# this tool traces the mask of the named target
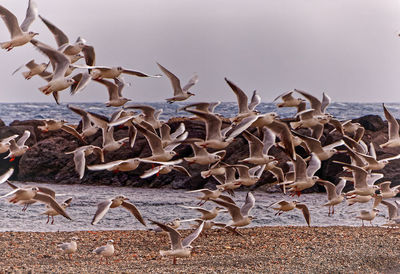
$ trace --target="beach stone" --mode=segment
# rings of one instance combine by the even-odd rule
[[[6,126],[6,125],[3,120],[0,119],[0,127]]]

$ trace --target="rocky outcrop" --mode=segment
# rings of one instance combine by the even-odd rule
[[[72,154],[65,154],[85,144],[62,130],[44,133],[36,128],[42,122],[35,120],[27,121],[15,121],[8,126],[0,126],[0,139],[15,134],[22,134],[25,129],[31,131],[31,136],[26,143],[31,147],[22,157],[11,162],[7,159],[3,159],[7,154],[0,155],[0,173],[4,172],[11,166],[15,167],[16,171],[11,179],[25,181],[70,184],[96,184],[142,187],[162,187],[167,186],[175,188],[193,189],[205,187],[214,187],[216,183],[213,178],[203,179],[200,175],[201,171],[208,169],[208,167],[194,164],[190,166],[185,162],[181,164],[188,169],[192,176],[190,177],[175,171],[164,175],[154,176],[147,179],[140,179],[140,175],[146,170],[153,166],[142,163],[136,170],[128,172],[94,171],[86,170],[84,177],[80,181],[75,169]],[[364,141],[368,143],[373,141],[379,159],[392,156],[400,153],[400,148],[394,149],[382,149],[377,145],[387,141],[387,124],[378,116],[366,116],[354,120],[363,125],[366,129]],[[145,157],[150,155],[151,151],[145,138],[139,133],[133,148],[125,145],[115,152],[110,152],[105,155],[106,162],[137,157]],[[324,179],[336,182],[343,173],[341,165],[334,163],[333,160],[349,162],[348,156],[343,152],[322,163],[322,168],[318,171],[317,175]],[[248,143],[243,137],[239,136],[226,149],[226,155],[224,161],[229,164],[233,164],[248,156]],[[205,132],[203,122],[186,118],[174,118],[167,121],[173,131],[179,126],[180,122],[184,122],[189,134],[189,138],[204,138]],[[397,175],[400,171],[400,160],[392,162],[382,170],[385,180],[390,180],[398,184],[400,180]],[[270,183],[276,181],[270,172],[265,172],[255,187],[260,187],[273,191],[278,189]],[[279,160],[280,166],[285,171],[289,170],[286,163],[289,159],[281,149],[274,147],[269,152]],[[337,132],[329,134],[332,129],[327,125],[321,140],[324,145],[340,139],[341,135]],[[178,153],[177,158],[192,156],[192,151],[189,145],[181,145],[174,150]],[[101,146],[102,139],[100,131],[86,141],[91,144]],[[115,128],[114,136],[116,140],[127,136],[127,129],[121,128]],[[93,155],[89,155],[86,159],[88,165],[100,163],[99,159]],[[307,156],[305,150],[299,147],[295,150],[303,157]],[[313,191],[322,190],[319,185],[307,191]],[[302,133],[307,134],[308,130],[304,129]]]

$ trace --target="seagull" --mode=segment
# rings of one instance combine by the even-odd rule
[[[159,115],[162,113],[162,109],[156,111],[153,107],[146,105],[133,104],[129,104],[124,107],[124,109],[139,109],[142,111],[143,115],[141,115],[142,120],[146,121],[149,124],[155,129],[161,128],[161,127],[163,123],[164,122],[159,120]]]
[[[187,170],[187,169],[182,166],[178,165],[178,164],[182,162],[182,159],[180,159],[173,161],[164,162],[147,160],[148,159],[140,159],[141,162],[150,163],[154,165],[158,165],[150,169],[145,171],[144,172],[140,177],[140,178],[145,179],[157,174],[158,177],[160,173],[161,174],[166,174],[172,171],[173,170],[175,170],[184,174],[190,177],[191,177],[191,175]]]
[[[226,167],[230,166],[225,163],[218,161],[220,162],[217,162],[213,165],[207,170],[203,171],[201,171],[201,177],[205,179],[213,175],[224,175],[225,173]]]
[[[201,200],[198,205],[200,206],[204,204],[206,202],[212,199],[216,199],[222,194],[223,190],[223,189],[218,188],[215,190],[205,189],[201,189],[189,191],[186,192],[191,193],[196,193],[200,192],[204,195],[196,198],[197,199]]]
[[[76,130],[73,126],[65,124],[67,123],[67,122],[63,120],[47,119],[43,119],[45,120],[39,120],[45,125],[37,126],[38,129],[45,133],[49,131],[55,131],[60,129],[72,135],[77,138],[83,143],[87,143],[83,138]]]
[[[395,200],[395,204],[391,203],[387,201],[382,201],[381,203],[387,206],[388,210],[388,214],[389,222],[385,224],[381,225],[384,226],[395,227],[399,227],[400,225],[399,206],[399,202]]]
[[[85,76],[83,75],[88,75],[82,73],[78,74],[71,78],[66,78],[65,75],[71,63],[67,56],[45,44],[33,39],[30,41],[38,50],[47,55],[54,69],[53,77],[47,79],[48,84],[39,88],[40,91],[46,95],[52,94],[57,104],[59,104],[59,92],[72,86],[73,86],[71,92],[75,93],[84,88],[90,82],[90,77]]]
[[[181,84],[179,78],[177,78],[174,74],[158,63],[157,64],[161,70],[169,79],[172,85],[174,92],[174,96],[165,100],[170,104],[176,101],[183,101],[187,99],[191,96],[192,96],[196,95],[193,93],[189,92],[189,89],[193,86],[198,82],[198,76],[196,75],[191,78],[187,84],[183,87],[181,87]]]
[[[49,195],[40,193],[37,193],[41,190],[37,187],[28,187],[26,188],[17,188],[10,192],[0,197],[1,198],[7,197],[13,195],[9,200],[10,203],[17,203],[32,200],[38,201],[44,203],[48,205],[61,215],[70,220],[72,220],[62,207],[58,204],[56,200]]]
[[[114,241],[110,239],[111,240],[108,240],[106,245],[99,247],[91,252],[106,258],[107,265],[108,263],[108,258],[112,256],[114,253],[114,247],[113,245]]]
[[[380,145],[381,148],[387,148],[385,147],[391,148],[400,146],[399,126],[399,125],[396,119],[387,109],[383,103],[384,114],[387,120],[388,124],[388,131],[389,139],[387,142]]]
[[[48,224],[50,219],[50,215],[52,217],[52,221],[51,224],[54,224],[54,216],[56,216],[60,214],[54,209],[51,206],[47,205],[46,206],[47,210],[39,215],[47,215],[47,220],[46,224]],[[68,207],[69,207],[72,200],[72,198],[68,198],[68,199],[64,201],[61,205],[61,206],[64,210]]]
[[[232,128],[226,127],[223,129],[221,129],[222,125],[222,120],[217,115],[193,109],[185,109],[185,111],[189,112],[197,116],[204,121],[206,130],[206,136],[205,141],[195,142],[196,145],[206,148],[223,149],[227,147],[234,139],[226,136],[227,132]]]
[[[3,153],[7,152],[8,151],[11,144],[10,141],[18,137],[19,135],[16,134],[2,139],[0,141],[0,154]]]
[[[293,131],[293,133],[300,137],[305,143],[307,147],[310,152],[314,152],[318,158],[322,161],[326,160],[330,158],[338,152],[335,148],[336,147],[340,146],[345,144],[343,140],[342,139],[331,144],[324,146],[321,145],[321,141],[317,139],[303,135],[297,133]]]
[[[38,12],[35,2],[30,0],[29,3],[25,18],[21,26],[18,25],[18,21],[16,16],[7,9],[0,4],[0,15],[7,27],[9,31],[11,36],[11,40],[6,42],[0,43],[2,49],[6,49],[8,51],[12,50],[14,47],[21,46],[31,41],[35,35],[39,34],[31,31],[28,32],[28,29],[37,16]]]
[[[370,146],[370,151],[371,155],[368,155],[360,153],[356,151],[354,153],[361,157],[366,163],[367,164],[361,167],[368,171],[371,170],[380,170],[384,168],[390,161],[400,159],[400,154],[390,157],[378,160],[376,159],[376,155],[373,143],[371,143]]]
[[[107,78],[111,79],[118,78],[122,73],[134,76],[141,77],[155,77],[157,78],[162,76],[158,75],[152,75],[137,71],[129,69],[126,69],[120,66],[116,67],[98,66],[73,65],[74,67],[84,69],[91,69],[91,70],[90,74],[92,79],[103,79]]]
[[[323,97],[322,101],[319,100],[315,97],[308,93],[307,92],[296,89],[293,90],[298,93],[299,93],[305,97],[310,103],[312,109],[314,109],[314,114],[316,115],[320,115],[325,114],[326,109],[329,104],[330,104],[331,100],[331,99],[327,94],[323,92]]]
[[[95,81],[104,85],[105,85],[108,91],[109,96],[109,100],[110,101],[106,102],[106,107],[111,107],[109,106],[118,107],[122,106],[126,103],[131,100],[124,97],[122,97],[122,90],[124,86],[123,82],[118,79],[119,78],[114,78],[115,80],[115,84],[110,81],[102,79],[95,79]]]
[[[63,253],[64,254],[68,254],[70,259],[71,259],[71,255],[77,251],[77,241],[80,240],[76,237],[72,237],[71,242],[62,243],[57,245],[57,246]]]
[[[388,198],[392,198],[396,196],[400,191],[400,185],[390,188],[391,181],[386,181],[379,184],[378,185],[380,188],[380,193],[384,199]]]
[[[26,80],[28,80],[32,78],[33,76],[38,75],[43,77],[47,76],[47,72],[45,72],[50,63],[44,63],[38,64],[33,60],[32,60],[25,64],[25,65],[29,70],[30,71],[22,72],[22,74]],[[13,75],[23,67],[22,65],[11,74]]]
[[[293,191],[292,197],[297,191],[297,195],[300,196],[302,190],[312,187],[317,181],[321,182],[322,181],[319,177],[314,175],[321,167],[321,162],[314,152],[311,157],[308,168],[305,161],[301,156],[297,155],[296,160],[292,160],[295,168],[295,177],[293,182],[290,181],[281,183],[281,185],[286,185],[290,187],[289,191]]]
[[[92,220],[91,224],[94,225],[98,223],[104,216],[110,208],[115,208],[121,206],[128,210],[129,211],[135,216],[137,220],[145,226],[146,226],[146,224],[142,216],[136,207],[132,204],[125,201],[130,200],[123,195],[119,195],[114,198],[110,199],[108,199],[98,204],[98,207],[96,212]]]
[[[373,208],[373,209],[369,211],[367,210],[362,210],[360,211],[360,215],[355,217],[362,220],[362,226],[364,226],[364,220],[369,221],[372,227],[372,221],[376,216],[377,212],[379,212],[379,210],[375,208]]]
[[[327,193],[328,198],[328,202],[323,206],[328,206],[328,216],[333,215],[334,213],[334,206],[341,203],[344,199],[344,194],[343,196],[342,191],[346,184],[346,180],[342,179],[341,179],[339,183],[336,186],[332,183],[328,181],[322,181],[318,183],[322,184],[325,188]]]
[[[104,157],[103,150],[100,148],[96,146],[92,145],[85,145],[87,146],[83,146],[79,147],[73,151],[64,153],[67,154],[73,154],[74,156],[73,158],[75,166],[75,169],[79,176],[79,179],[82,179],[84,175],[86,163],[86,161],[85,157],[93,153],[100,157],[101,162],[104,162]]]
[[[306,106],[306,102],[304,99],[300,98],[294,98],[293,96],[293,92],[295,91],[290,91],[286,92],[277,96],[273,101],[274,102],[280,98],[281,98],[283,102],[277,104],[277,105],[279,108],[284,107],[295,107],[297,108],[297,112],[301,112],[301,111],[305,110]]]
[[[233,122],[236,122],[248,116],[250,116],[256,114],[255,107],[260,104],[261,100],[261,97],[256,93],[258,92],[254,91],[253,94],[250,105],[249,103],[248,105],[248,98],[246,94],[235,84],[231,81],[226,78],[224,78],[227,83],[235,94],[237,98],[237,101],[239,109],[238,115],[234,118],[230,120]]]
[[[173,256],[173,264],[176,265],[176,257],[189,257],[193,248],[190,244],[201,234],[204,224],[203,223],[196,228],[190,235],[183,239],[179,232],[173,228],[169,226],[162,223],[156,221],[150,220],[153,224],[158,226],[165,231],[169,233],[171,244],[171,250],[160,250],[160,256]]]
[[[267,207],[275,206],[271,208],[278,211],[275,214],[275,216],[280,215],[284,212],[290,211],[296,208],[302,210],[303,215],[309,227],[310,225],[311,217],[308,208],[305,204],[301,203],[299,203],[295,200],[293,201],[289,201],[281,200],[281,201],[274,203]]]
[[[186,161],[190,164],[189,165],[193,164],[206,165],[210,165],[224,158],[226,151],[224,150],[217,151],[212,153],[210,153],[203,147],[201,147],[195,144],[195,143],[197,139],[193,139],[195,140],[186,140],[185,143],[189,142],[192,148],[194,155],[193,157],[184,157],[185,161]]]
[[[139,165],[141,161],[140,162],[140,158],[129,158],[131,159],[119,160],[118,160],[106,163],[94,165],[89,165],[86,167],[90,170],[96,171],[101,170],[106,170],[116,172],[122,171],[123,172],[135,170]]]
[[[263,135],[264,137],[262,141],[257,137],[247,131],[243,131],[242,136],[248,141],[249,145],[249,157],[239,161],[241,162],[250,163],[250,164],[259,165],[267,164],[275,159],[275,157],[268,155],[270,148],[275,144],[275,140],[276,136],[271,130],[266,127],[263,127]]]
[[[85,58],[86,64],[90,66],[94,65],[95,61],[95,54],[93,46],[86,45],[86,41],[80,37],[76,41],[74,44],[70,44],[68,36],[60,29],[56,27],[56,26],[46,19],[39,15],[40,18],[43,22],[53,34],[57,44],[58,50],[68,56],[75,56],[82,52]],[[72,60],[71,63],[75,63]]]
[[[227,208],[228,211],[232,218],[226,225],[227,226],[235,227],[235,228],[249,225],[254,218],[255,220],[255,217],[249,215],[250,210],[254,207],[255,203],[255,199],[252,193],[248,192],[246,196],[246,198],[245,202],[241,208],[240,208],[235,204],[222,200],[210,199],[214,202],[226,208]]]
[[[99,127],[102,131],[103,142],[102,143],[102,151],[105,152],[110,152],[118,150],[119,148],[128,142],[129,142],[129,137],[125,137],[118,140],[114,140],[114,128],[109,126],[110,121],[108,118],[101,115],[95,113],[89,112],[88,115],[89,119],[93,122],[95,126]]]
[[[98,128],[94,126],[90,119],[89,120],[88,112],[76,106],[75,106],[68,104],[67,107],[74,112],[82,117],[82,131],[80,135],[84,138],[89,137],[95,134],[98,130]]]
[[[239,178],[235,179],[233,183],[245,186],[251,186],[257,183],[261,177],[265,167],[265,163],[264,165],[260,165],[250,168],[248,166],[236,164],[237,165],[233,165],[237,170],[239,174]]]
[[[205,221],[211,220],[217,217],[218,213],[221,212],[225,211],[224,208],[220,207],[215,207],[211,210],[209,210],[199,207],[181,206],[183,208],[195,210],[201,213],[202,215],[202,216],[198,218]]]
[[[25,130],[23,134],[18,140],[19,141],[15,141],[15,139],[10,139],[9,142],[10,144],[9,149],[9,153],[4,159],[10,158],[10,162],[14,161],[16,157],[19,157],[23,155],[29,148],[27,145],[25,145],[26,140],[30,137],[30,133],[31,134],[29,130]]]
[[[171,134],[171,129],[169,125],[165,123],[164,122],[161,126],[160,131],[160,135],[162,142],[162,144],[163,148],[164,148],[169,145],[176,142],[183,142],[187,137],[189,133],[186,130],[185,125],[184,123],[180,123],[179,127],[172,133]]]
[[[144,127],[140,124],[136,124],[136,129],[137,127],[138,131],[142,133],[147,140],[149,145],[152,152],[152,155],[148,157],[142,158],[146,160],[159,161],[168,161],[173,158],[176,154],[177,153],[173,151],[174,148],[180,144],[181,143],[172,144],[164,148],[162,146],[162,140],[157,134],[150,131]]]
[[[381,174],[376,177],[371,181],[367,181],[368,176],[368,172],[364,169],[360,167],[345,163],[336,161],[332,162],[337,163],[344,165],[345,169],[349,169],[353,172],[354,182],[354,190],[347,193],[345,194],[348,195],[355,194],[363,196],[372,195],[376,192],[375,191],[379,189],[379,186],[373,184],[376,180],[381,178],[384,176]]]

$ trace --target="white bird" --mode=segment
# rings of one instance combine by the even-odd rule
[[[33,76],[38,75],[42,77],[44,77],[48,76],[48,72],[45,71],[51,62],[38,64],[33,60],[32,60],[25,64],[25,66],[30,70],[28,71],[22,72],[22,74],[26,80],[28,80],[32,78]],[[15,70],[12,74],[13,75],[23,67],[24,65]]]
[[[380,188],[380,194],[384,199],[388,198],[392,198],[396,196],[400,191],[400,185],[390,188],[391,182],[392,181],[386,181],[379,184],[378,185]]]
[[[183,208],[195,210],[201,213],[202,215],[202,216],[198,218],[201,219],[205,221],[210,220],[211,220],[217,217],[218,213],[224,211],[224,208],[220,207],[215,207],[211,210],[209,210],[199,207],[181,206]]]
[[[145,226],[147,225],[146,224],[142,216],[139,211],[132,203],[126,202],[129,199],[122,195],[119,195],[114,198],[110,199],[108,199],[98,204],[96,212],[92,220],[91,224],[94,225],[98,223],[104,216],[108,211],[111,208],[115,208],[121,206],[131,212],[139,222],[140,222]]]
[[[114,255],[114,250],[115,250],[113,245],[114,241],[112,240],[108,240],[106,245],[99,247],[91,252],[106,258],[106,261],[108,265],[108,258]]]
[[[302,210],[303,215],[309,227],[311,220],[311,216],[307,206],[302,203],[298,203],[296,200],[292,201],[288,201],[282,200],[280,201],[272,204],[268,207],[274,206],[271,208],[278,211],[275,214],[275,216],[280,215],[284,212],[287,212],[292,210],[296,208]]]
[[[8,180],[10,178],[14,171],[14,168],[9,168],[9,170],[5,172],[5,173],[0,176],[0,184],[2,184]]]
[[[322,184],[325,188],[327,193],[328,198],[328,202],[324,204],[324,206],[328,206],[328,216],[333,215],[334,213],[334,206],[341,203],[344,199],[344,194],[343,196],[342,191],[346,184],[346,180],[342,179],[341,179],[339,183],[336,186],[332,183],[328,181],[322,181],[318,183]]]
[[[26,16],[21,26],[18,25],[18,21],[15,15],[7,9],[0,4],[0,15],[7,27],[9,31],[11,36],[11,40],[6,42],[1,43],[1,48],[5,49],[8,51],[12,50],[14,47],[21,46],[31,41],[35,35],[39,34],[31,31],[28,32],[28,28],[37,17],[38,12],[35,2],[30,0],[26,14]]]
[[[77,114],[81,116],[82,129],[80,130],[82,131],[80,135],[84,138],[94,135],[98,130],[98,127],[95,127],[89,118],[88,113],[88,112],[76,106],[75,106],[68,104],[67,107],[71,110]]]
[[[190,157],[184,157],[184,160],[188,162],[189,164],[210,165],[224,158],[226,151],[224,150],[217,151],[212,153],[210,153],[203,147],[201,147],[195,144],[198,140],[202,141],[200,140],[202,139],[189,139],[191,140],[186,140],[185,143],[189,143],[193,151],[194,156]]]
[[[118,78],[122,73],[134,76],[141,77],[160,77],[160,75],[152,75],[137,71],[129,69],[126,69],[120,66],[116,67],[96,66],[72,65],[75,67],[85,69],[91,69],[91,70],[90,74],[92,79],[102,79],[107,78],[111,79]]]
[[[264,137],[262,141],[257,137],[247,131],[243,131],[242,136],[248,141],[249,147],[249,157],[239,161],[244,162],[256,165],[260,165],[267,164],[276,158],[268,154],[270,148],[275,144],[275,140],[276,136],[271,130],[266,127],[263,127],[263,135]]]
[[[236,122],[248,116],[250,116],[256,114],[255,108],[261,101],[261,97],[256,93],[258,92],[254,91],[253,94],[250,105],[249,103],[248,105],[248,98],[246,94],[235,84],[231,81],[226,78],[224,78],[227,83],[235,94],[237,98],[237,100],[239,111],[237,115],[237,116],[230,120],[233,122]]]
[[[8,151],[11,144],[10,141],[13,139],[17,138],[19,135],[16,134],[2,139],[0,141],[0,154],[3,153],[7,152]]]
[[[200,201],[198,205],[202,205],[206,202],[212,199],[216,199],[222,194],[223,190],[223,189],[217,187],[217,189],[215,190],[205,189],[201,189],[189,191],[186,192],[191,193],[196,193],[200,192],[204,195],[202,196],[197,197],[195,198],[200,200]]]
[[[50,195],[39,193],[39,188],[37,187],[28,187],[26,188],[17,188],[10,192],[2,196],[0,196],[0,198],[4,198],[13,195],[9,200],[10,203],[18,203],[33,200],[47,204],[61,215],[70,220],[72,220],[70,217],[56,200],[52,197]]]
[[[56,216],[60,214],[54,209],[51,206],[47,205],[46,206],[47,210],[39,215],[47,215],[47,220],[46,224],[48,224],[51,216],[52,219],[51,224],[54,224],[54,216]],[[61,206],[64,210],[68,207],[69,207],[72,200],[72,198],[68,198],[68,199],[64,201],[61,205]]]
[[[379,210],[375,208],[371,209],[373,210],[362,210],[360,211],[360,215],[355,217],[362,220],[362,226],[364,226],[364,220],[369,221],[372,227],[372,221],[376,216],[377,212],[379,212]]]
[[[71,259],[71,255],[74,254],[77,250],[77,241],[80,240],[76,237],[72,237],[71,241],[69,242],[58,244],[57,246],[63,253],[64,254],[68,254],[70,259]]]
[[[155,161],[144,159],[140,159],[140,161],[146,163],[150,163],[154,165],[158,165],[150,169],[145,171],[144,172],[140,177],[140,178],[145,179],[157,174],[158,177],[161,174],[166,174],[174,170],[191,177],[191,175],[187,170],[187,169],[182,166],[177,164],[182,163],[182,159],[180,159],[173,161],[169,161],[165,162]]]
[[[123,172],[135,170],[139,165],[141,161],[140,162],[140,158],[129,158],[131,159],[119,160],[118,160],[102,164],[90,165],[86,167],[90,170],[98,171],[96,170],[106,170],[116,172],[122,171]]]
[[[256,218],[250,215],[249,214],[251,209],[254,207],[255,203],[255,199],[252,193],[248,192],[246,196],[246,198],[245,202],[241,208],[240,208],[235,204],[233,204],[224,200],[220,200],[212,199],[212,201],[226,208],[227,208],[228,211],[232,218],[226,225],[227,226],[235,227],[235,228],[249,225],[253,219],[255,219]]]
[[[82,179],[84,175],[86,164],[86,159],[85,157],[93,153],[100,157],[101,162],[104,162],[104,157],[103,150],[100,148],[96,146],[92,145],[85,145],[87,146],[83,146],[79,147],[73,151],[64,153],[67,154],[74,154],[73,158],[75,166],[75,169],[79,176],[79,179]]]
[[[182,237],[178,231],[171,227],[162,223],[156,221],[150,220],[153,224],[155,224],[165,231],[169,233],[171,244],[171,250],[160,250],[160,256],[173,256],[173,264],[176,264],[176,257],[189,257],[193,248],[191,244],[200,234],[203,228],[204,222],[200,225],[187,237],[182,239]]]
[[[193,86],[198,82],[198,76],[196,75],[191,78],[187,84],[183,87],[181,87],[181,84],[179,78],[177,78],[174,74],[158,63],[157,64],[161,70],[169,79],[172,85],[174,92],[174,96],[170,98],[166,99],[168,103],[172,103],[175,101],[183,101],[187,99],[191,96],[193,96],[196,94],[189,92],[189,89]]]
[[[400,146],[400,139],[399,130],[400,128],[398,123],[396,119],[387,109],[383,103],[384,114],[387,120],[388,124],[388,133],[389,139],[387,142],[380,145],[381,148],[387,148],[385,147],[391,148]]]
[[[115,80],[115,84],[110,81],[102,79],[95,79],[95,81],[104,85],[105,85],[108,91],[109,99],[106,103],[106,107],[111,107],[109,106],[118,107],[122,106],[126,103],[132,100],[122,96],[122,90],[124,86],[124,85],[123,81],[119,80],[118,78],[114,78]]]
[[[29,146],[25,145],[26,140],[30,137],[30,133],[31,134],[29,130],[25,130],[22,136],[16,142],[14,138],[9,140],[10,145],[9,148],[9,153],[4,159],[10,158],[10,162],[14,161],[16,157],[19,157],[23,155],[29,148]]]

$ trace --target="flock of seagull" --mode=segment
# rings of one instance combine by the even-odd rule
[[[90,170],[129,171],[136,169],[141,163],[152,164],[152,168],[142,173],[141,178],[168,173],[174,170],[192,176],[180,163],[198,164],[208,167],[200,173],[203,178],[214,177],[218,183],[215,189],[201,189],[188,192],[200,193],[198,206],[184,206],[189,210],[199,211],[203,216],[189,220],[176,219],[169,223],[148,220],[162,231],[168,233],[171,241],[171,250],[160,251],[161,256],[172,256],[174,264],[177,258],[190,256],[193,241],[205,230],[218,226],[238,235],[242,235],[236,228],[249,225],[254,218],[250,213],[256,202],[252,193],[248,192],[242,207],[233,200],[234,190],[242,186],[248,187],[256,184],[264,172],[271,172],[285,193],[290,192],[291,197],[318,183],[326,188],[328,202],[323,205],[329,207],[328,215],[334,215],[334,207],[346,199],[349,205],[356,203],[366,203],[374,199],[372,209],[360,211],[359,220],[372,222],[378,211],[377,206],[381,203],[388,207],[389,219],[387,226],[395,227],[400,225],[399,202],[393,203],[386,200],[395,197],[400,190],[400,186],[392,187],[389,181],[378,184],[373,184],[384,176],[377,172],[394,160],[399,159],[400,155],[378,160],[373,143],[367,144],[362,140],[365,130],[361,124],[350,121],[339,121],[326,111],[331,99],[324,92],[321,100],[306,92],[296,89],[277,96],[274,101],[281,100],[277,107],[297,108],[297,112],[290,123],[281,120],[275,112],[261,113],[255,109],[262,99],[255,90],[250,99],[235,83],[224,78],[238,99],[238,114],[228,120],[213,112],[220,102],[204,102],[188,104],[179,110],[194,114],[194,118],[203,121],[205,125],[205,139],[192,138],[182,122],[173,133],[167,122],[159,120],[161,111],[147,105],[127,103],[131,100],[122,96],[124,84],[121,74],[153,78],[162,75],[152,75],[129,69],[95,65],[95,48],[79,37],[75,43],[70,43],[68,37],[55,25],[40,15],[41,20],[53,34],[57,45],[56,49],[33,38],[38,34],[28,30],[31,24],[38,16],[38,11],[34,2],[29,1],[26,17],[20,27],[14,14],[0,4],[0,15],[10,32],[11,40],[0,44],[2,48],[8,50],[30,43],[47,57],[48,61],[40,64],[32,60],[25,65],[29,70],[23,73],[24,78],[41,77],[48,83],[39,88],[40,92],[54,96],[55,101],[59,104],[59,92],[69,88],[72,95],[85,88],[92,80],[105,86],[109,94],[109,101],[105,103],[106,107],[121,107],[108,118],[72,105],[67,105],[70,110],[81,116],[81,129],[62,120],[46,119],[39,128],[43,132],[61,130],[68,132],[85,144],[66,154],[72,154],[79,179],[83,178],[86,168]],[[35,202],[45,203],[47,207],[43,214],[48,216],[47,223],[58,214],[72,220],[66,211],[73,198],[69,198],[61,204],[56,201],[57,194],[52,190],[41,186],[19,187],[8,181],[14,171],[12,167],[0,177],[0,183],[6,182],[13,190],[0,198],[9,198],[9,202],[22,205],[24,211]],[[104,163],[104,153],[115,151],[125,144],[133,148],[138,132],[146,138],[152,153],[149,157],[125,159]],[[347,153],[350,163],[338,162],[346,172],[335,185],[314,175],[321,167],[321,162],[329,159],[337,153]],[[133,214],[139,222],[146,226],[145,220],[135,205],[127,201],[127,197],[120,195],[100,202],[91,223],[95,225],[105,216],[109,209],[121,206]],[[170,80],[174,93],[166,102],[184,101],[195,94],[188,90],[198,82],[198,75],[193,76],[183,88],[178,77],[161,65],[157,64],[163,74]],[[29,148],[25,143],[31,133],[27,130],[21,136],[13,135],[0,140],[0,153],[10,152],[5,158],[14,159],[23,155]],[[246,139],[249,145],[249,156],[232,165],[223,162],[226,149],[239,135]],[[301,210],[309,227],[311,218],[307,205],[289,198],[275,202],[270,207],[277,211],[276,215],[295,209]],[[400,147],[399,124],[383,104],[384,114],[388,122],[389,140],[379,146],[386,149]],[[326,124],[331,124],[340,135],[340,140],[324,146],[320,140]],[[286,154],[290,171],[283,172],[280,161],[269,153],[273,146],[278,147]],[[195,231],[184,239],[177,230],[181,223],[189,221],[197,223]],[[107,258],[114,254],[113,240],[109,240],[105,245],[92,251]],[[60,244],[59,248],[66,254],[76,253],[78,238],[72,238],[71,242]],[[174,149],[180,145],[191,145],[193,156],[180,159]],[[101,147],[87,144],[87,138],[101,129],[103,142]],[[129,127],[128,136],[118,140],[114,140],[114,127]],[[219,213],[229,212],[231,219],[228,223],[213,222]],[[85,157],[93,153],[99,157],[101,164],[86,165]],[[296,153],[296,146],[301,146],[310,155],[305,158]],[[341,193],[348,181],[354,183],[354,189],[346,193]],[[209,200],[217,206],[210,210],[202,207]],[[300,133],[299,128],[308,129],[308,134]],[[85,64],[74,64],[83,57]],[[70,78],[74,70],[82,70]],[[253,134],[248,128],[257,128]],[[295,98],[295,93],[302,97]]]

